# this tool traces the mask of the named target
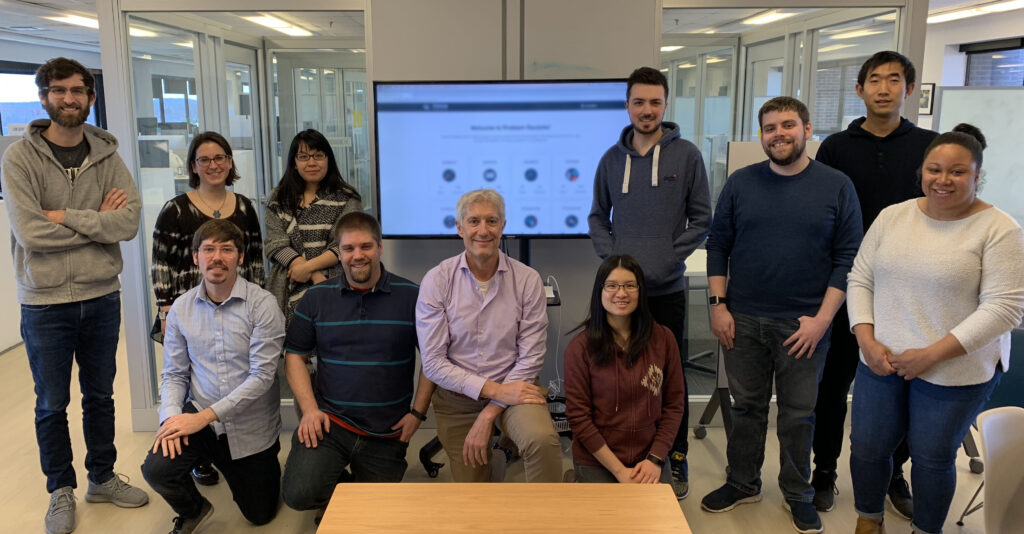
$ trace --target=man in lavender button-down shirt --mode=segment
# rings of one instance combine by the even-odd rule
[[[438,436],[450,460],[455,482],[480,482],[490,480],[490,439],[496,425],[516,444],[524,459],[527,482],[560,482],[563,466],[560,447],[541,389],[535,383],[542,367],[546,348],[547,314],[542,282],[538,272],[500,252],[499,243],[505,223],[504,200],[495,190],[487,189],[468,192],[457,201],[458,231],[465,244],[466,252],[445,260],[428,272],[422,281],[415,314],[424,374],[438,386],[432,400],[437,420]]]

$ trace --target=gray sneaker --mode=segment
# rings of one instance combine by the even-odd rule
[[[194,518],[186,518],[179,516],[175,517],[173,521],[173,527],[169,534],[192,534],[213,512],[213,506],[205,497],[199,515]]]
[[[47,534],[68,534],[73,532],[76,525],[76,519],[75,515],[76,507],[76,503],[73,488],[69,486],[65,486],[58,489],[51,494],[49,507],[45,520],[45,529]]]
[[[121,479],[122,475],[116,474],[107,481],[101,484],[95,484],[90,481],[85,497],[85,502],[96,503],[109,502],[124,508],[133,508],[143,506],[149,502],[148,494],[141,490],[130,485]]]

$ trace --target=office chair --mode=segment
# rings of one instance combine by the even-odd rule
[[[1024,500],[1024,408],[1013,406],[1005,406],[984,411],[978,418],[984,462],[988,467],[985,478],[972,498],[957,524],[962,526],[964,517],[984,507],[985,532],[1010,532],[1024,523],[1024,507],[1019,506]],[[984,501],[974,506],[973,502],[984,488]]]

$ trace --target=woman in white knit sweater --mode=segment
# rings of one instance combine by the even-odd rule
[[[893,205],[882,212],[866,234],[848,279],[848,307],[851,324],[862,352],[856,377],[852,411],[851,468],[858,521],[856,533],[882,532],[884,502],[891,472],[891,454],[906,435],[911,452],[914,499],[913,532],[940,534],[954,493],[956,452],[969,427],[1004,371],[1009,369],[1009,331],[1020,323],[1024,309],[1024,232],[1013,218],[977,197],[985,139],[977,128],[963,124],[935,139],[927,149],[920,173],[923,197]]]

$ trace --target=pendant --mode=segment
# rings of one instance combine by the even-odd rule
[[[216,220],[217,219],[221,218],[221,213],[218,209],[213,212],[213,216]]]

